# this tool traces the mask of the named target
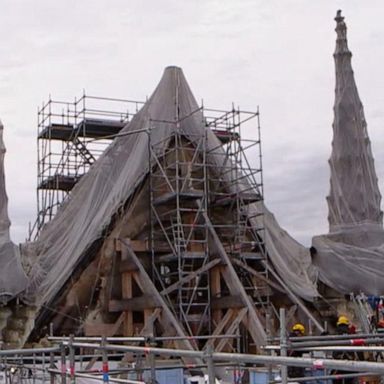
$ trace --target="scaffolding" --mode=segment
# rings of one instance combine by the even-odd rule
[[[263,261],[262,272],[268,278],[267,258],[265,254],[264,239],[264,230],[263,219],[255,225],[254,219],[263,216],[261,212],[256,213],[251,208],[251,204],[263,201],[263,185],[262,158],[260,134],[260,118],[259,109],[255,112],[244,111],[232,107],[231,111],[209,110],[206,119],[209,128],[218,133],[224,151],[218,153],[222,158],[218,170],[215,166],[211,169],[209,179],[212,186],[210,192],[210,210],[224,209],[232,214],[229,220],[225,225],[220,219],[213,223],[221,239],[225,239],[227,253],[235,260],[240,260],[246,264]],[[254,282],[242,280],[243,284],[251,295],[259,293],[260,289],[255,289]],[[239,267],[238,271],[242,278],[249,275],[243,273]],[[242,127],[247,133],[248,139],[242,136]],[[259,296],[259,303],[269,304]],[[209,151],[217,155],[216,147]],[[211,217],[216,218],[213,211]],[[249,162],[252,157],[254,163]],[[269,294],[264,296],[268,300]]]
[[[224,377],[222,382],[249,383],[269,382],[273,384],[295,382],[323,382],[348,378],[360,378],[359,382],[379,383],[384,372],[383,359],[383,339],[382,335],[370,340],[363,335],[345,336],[320,336],[323,341],[311,343],[311,348],[302,348],[301,344],[306,345],[308,341],[297,341],[289,345],[290,349],[310,352],[308,357],[295,356],[289,357],[283,356],[282,345],[266,346],[267,351],[280,350],[280,355],[224,353],[207,350],[189,350],[177,348],[156,347],[153,345],[164,340],[141,338],[110,338],[48,337],[53,346],[42,348],[4,350],[0,351],[1,372],[0,377],[3,383],[74,383],[82,378],[93,382],[139,384],[157,383],[161,384],[204,383],[215,384],[217,377]],[[331,352],[347,351],[362,354],[371,358],[362,360],[335,359]],[[288,377],[283,374],[287,367],[302,367],[305,377]],[[359,340],[361,344],[351,345],[352,340]],[[366,343],[361,346],[362,339]],[[318,358],[320,350],[322,358]]]
[[[143,104],[143,102],[86,95],[84,91],[82,96],[72,102],[55,100],[51,98],[38,109],[37,155],[38,159],[37,180],[37,218],[29,233],[29,240],[35,239],[43,226],[55,216],[57,210],[66,199],[75,185],[89,169],[124,126],[128,123]]]
[[[251,296],[255,305],[262,308],[262,313],[267,314],[271,289],[261,280],[248,272],[246,267],[251,267],[267,279],[268,269],[263,240],[264,227],[260,216],[259,227],[251,223],[257,216],[250,208],[252,204],[263,200],[262,164],[259,111],[249,112],[233,108],[229,111],[202,108],[194,112],[202,121],[203,132],[194,135],[188,131],[188,137],[179,130],[180,121],[173,122],[174,128],[170,136],[163,139],[169,143],[164,151],[164,142],[150,143],[151,166],[150,177],[151,231],[149,239],[152,263],[152,278],[166,298],[175,315],[190,335],[212,334],[223,316],[219,300],[229,294],[221,282],[219,269],[214,270],[219,262],[214,256],[210,229],[215,232],[229,257],[239,263],[235,267],[247,294]],[[215,146],[208,145],[208,136],[214,134],[218,139]],[[243,128],[251,138],[243,139],[241,133]],[[251,165],[249,160],[250,154],[256,165]],[[222,345],[229,340],[221,340]],[[237,328],[235,321],[233,329]]]
[[[238,337],[208,340],[206,345],[219,350],[246,352],[251,344],[249,334],[256,345],[260,345],[264,332],[263,325],[270,310],[270,298],[272,291],[269,285],[268,258],[265,252],[262,210],[254,207],[263,201],[263,182],[259,111],[245,111],[233,106],[229,110],[211,109],[202,106],[187,116],[175,121],[150,121],[150,126],[142,134],[148,135],[149,175],[136,197],[148,194],[148,203],[142,200],[140,214],[148,213],[148,222],[127,242],[121,238],[119,252],[121,265],[126,266],[126,250],[141,268],[140,277],[132,270],[121,270],[121,294],[114,295],[110,309],[113,313],[124,308],[124,334],[131,337],[135,332],[133,324],[147,323],[152,303],[141,300],[149,293],[142,287],[153,281],[152,295],[160,294],[180,326],[180,332],[191,337],[213,335],[231,335],[236,333]],[[132,118],[141,106],[141,102],[84,95],[72,103],[50,100],[38,111],[38,218],[30,237],[38,235],[42,227],[53,218],[61,204],[67,199],[76,184],[86,173],[120,131]],[[168,124],[169,135],[155,141],[156,135],[151,134],[153,127]],[[193,132],[183,132],[179,129],[184,118],[195,119]],[[140,306],[133,308],[127,301],[136,299]],[[201,340],[196,342],[199,348],[203,346]],[[247,326],[246,316],[253,325]]]

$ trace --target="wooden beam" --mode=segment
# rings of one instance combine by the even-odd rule
[[[130,244],[132,249],[136,252],[149,252],[151,249],[150,245],[148,241],[149,240],[136,240],[124,239],[124,241],[129,241]],[[156,242],[156,247],[159,253],[160,252],[170,252],[171,250],[167,242],[161,241],[163,242]],[[116,245],[115,247],[116,251],[121,252],[124,247],[121,243],[120,239],[116,239]]]
[[[123,313],[122,313],[119,317],[116,322],[111,324],[101,323],[87,323],[87,321],[84,325],[84,330],[85,336],[101,336],[110,337],[115,336],[123,322],[125,317]]]
[[[211,296],[213,299],[220,298],[222,293],[221,292],[221,266],[217,266],[213,268],[212,268],[210,272],[210,286]],[[222,310],[220,309],[216,309],[212,311],[212,318],[215,323],[218,324],[222,318]]]
[[[131,261],[129,260],[123,260],[120,262],[119,271],[119,272],[123,273],[125,272],[129,272],[136,271],[137,269],[136,265]]]
[[[227,328],[226,333],[227,335],[231,335],[235,334],[239,326],[239,325],[243,320],[248,311],[247,308],[244,308],[239,311],[237,316],[236,317],[231,323],[229,327]],[[222,338],[218,343],[215,349],[215,352],[219,352],[222,351],[226,344],[230,343],[231,347],[234,339],[226,338]]]
[[[125,299],[131,299],[133,294],[132,289],[132,272],[124,272],[122,275],[122,298]],[[126,312],[125,310],[124,328],[123,332],[124,336],[133,336],[134,332],[133,325],[133,315],[132,310],[127,310]]]
[[[180,286],[187,283],[195,278],[199,275],[207,271],[221,262],[222,261],[218,258],[209,262],[197,270],[192,272],[183,278],[169,286],[160,292],[162,296],[163,295],[168,294],[176,289]]]
[[[149,249],[149,245],[147,240],[130,240],[129,238],[128,242],[129,240],[130,245],[135,252],[141,252],[148,251]],[[120,252],[123,250],[124,246],[123,247],[121,243],[118,238],[116,242],[116,250]]]
[[[233,309],[229,309],[224,316],[216,326],[212,334],[214,336],[221,335],[223,332],[228,323],[232,320],[234,315],[237,311]],[[207,340],[203,349],[206,350],[208,346],[209,346],[213,347],[215,342],[214,338]]]
[[[142,295],[144,296],[135,297],[130,299],[114,300],[110,300],[109,305],[109,312],[134,311],[143,311],[149,309],[155,308],[159,306],[153,296],[149,295]]]
[[[141,291],[142,292],[144,293],[147,292],[146,287],[145,289],[145,284],[143,284],[141,279],[140,278],[140,273],[139,268],[137,271],[133,272],[132,273],[133,279],[134,277],[135,282]]]
[[[111,327],[112,324],[100,323],[85,323],[84,326],[84,332],[85,336],[100,336],[111,337],[113,336],[110,331]]]
[[[266,268],[268,268],[268,270],[279,283],[285,290],[287,295],[291,298],[294,303],[298,305],[300,308],[313,323],[318,329],[320,332],[324,332],[324,328],[316,318],[308,309],[302,299],[298,297],[275,271],[269,266],[265,264]]]
[[[220,335],[223,331],[228,322],[231,320],[236,312],[236,310],[234,309],[229,309],[221,320],[220,323],[218,323],[212,334],[214,336]]]
[[[240,308],[244,307],[244,304],[242,304],[241,296],[237,295],[230,295],[232,296],[227,296],[216,298],[212,298],[211,303],[211,308],[214,310],[232,308]]]
[[[135,253],[130,246],[124,239],[120,239],[123,244],[125,244],[128,254],[138,267],[139,273],[138,279],[142,280],[142,285],[143,293],[146,294],[153,295],[161,307],[163,312],[163,316],[162,321],[166,320],[167,324],[163,324],[163,328],[165,329],[169,326],[174,327],[178,336],[187,337],[186,333],[173,313],[168,306],[148,275],[146,271]],[[188,339],[185,339],[175,342],[181,349],[195,350],[191,343]],[[186,358],[185,361],[195,363],[202,363],[201,359],[193,358]]]
[[[266,340],[264,337],[264,335],[266,339],[266,334],[264,326],[260,318],[254,303],[250,296],[246,292],[234,269],[233,268],[233,272],[230,268],[226,267],[223,271],[224,281],[229,285],[231,294],[240,294],[242,301],[248,309],[248,314],[249,320],[247,323],[245,317],[243,322],[251,336],[254,342],[257,346],[261,346],[265,344]],[[235,286],[239,286],[234,293],[233,288]]]
[[[238,259],[233,259],[232,261],[239,266],[248,272],[252,275],[265,282],[273,288],[281,292],[282,293],[286,293],[286,292],[281,286],[267,278],[259,272],[258,272],[240,260]]]
[[[154,336],[154,321],[155,321],[152,316],[152,310],[150,309],[145,309],[144,312],[144,327],[142,328],[146,328],[148,331],[150,336]]]
[[[248,315],[250,318],[248,329],[256,345],[260,346],[265,344],[266,340],[266,334],[265,330],[253,303],[248,296],[243,285],[240,280],[233,266],[230,258],[224,248],[215,230],[207,213],[203,212],[202,214],[206,223],[213,242],[216,247],[219,254],[226,265],[225,269],[226,281],[232,295],[240,295],[244,304],[248,309]],[[201,202],[197,201],[198,206],[201,207]]]
[[[153,325],[155,321],[159,318],[161,314],[161,308],[157,308],[149,314],[148,312],[146,313],[145,318],[145,322],[144,326],[140,332],[140,336],[153,336]]]

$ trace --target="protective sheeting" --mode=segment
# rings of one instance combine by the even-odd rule
[[[384,292],[384,233],[382,229],[378,229],[377,226],[368,224],[360,224],[336,233],[323,236],[314,237],[312,242],[317,252],[313,258],[313,263],[318,267],[320,280],[342,293],[357,293],[361,292],[372,295],[382,295]]]
[[[309,250],[291,237],[285,230],[281,228],[273,214],[268,209],[262,200],[260,202],[252,204],[248,207],[248,216],[253,227],[258,228],[264,227],[264,240],[269,261],[272,266],[294,294],[308,301],[312,301],[319,296],[317,289],[318,274],[316,268],[313,267]],[[207,131],[207,138],[208,152],[207,161],[215,164],[218,169],[222,166],[229,166],[223,163],[229,160],[225,157],[225,152],[221,146],[219,141],[212,131]],[[243,191],[249,191],[249,185],[244,177],[241,181],[237,181],[235,185],[230,181],[237,178],[227,172],[224,176],[228,177],[228,185],[231,185],[232,192],[236,193],[236,189]]]
[[[334,232],[344,228],[348,228],[351,224],[372,223],[382,224],[382,213],[380,209],[381,196],[379,191],[372,153],[365,120],[363,106],[360,100],[354,78],[351,62],[351,54],[347,45],[346,26],[341,17],[338,21],[336,30],[337,34],[336,49],[334,54],[336,71],[336,83],[334,115],[332,153],[329,162],[331,170],[330,191],[328,198],[330,232]]]
[[[129,124],[122,129],[119,136],[112,143],[89,171],[74,188],[70,197],[58,212],[54,219],[42,230],[38,240],[34,243],[26,246],[23,253],[31,263],[28,275],[30,280],[29,286],[23,296],[24,300],[39,304],[47,302],[55,296],[73,272],[90,246],[102,236],[103,231],[109,224],[113,216],[126,201],[148,172],[149,156],[149,136],[152,145],[159,151],[167,147],[169,136],[173,129],[180,129],[186,132],[193,132],[196,127],[200,127],[203,121],[201,113],[190,113],[199,109],[180,68],[170,67],[165,70],[162,80],[150,98]],[[142,132],[128,134],[138,130]]]
[[[43,229],[37,242],[24,246],[25,259],[30,261],[29,277],[31,282],[23,296],[24,300],[41,304],[50,301],[59,291],[86,254],[87,249],[100,237],[113,216],[126,201],[148,172],[149,156],[148,150],[151,144],[160,153],[167,147],[172,130],[179,129],[192,142],[204,132],[205,128],[202,112],[195,100],[180,68],[170,67],[165,70],[161,81],[151,97],[104,153],[74,188],[69,199],[61,208],[54,219]],[[310,300],[317,293],[307,274],[307,264],[308,256],[300,246],[284,232],[280,228],[275,220],[269,218],[268,243],[271,250],[272,260],[277,266],[283,280],[288,273],[288,283],[297,294]],[[212,131],[207,131],[208,161],[220,165],[224,160],[223,151],[218,140]]]
[[[360,100],[354,78],[351,62],[351,53],[348,48],[344,19],[339,12],[336,18],[337,25],[336,29],[337,37],[335,54],[336,80],[332,152],[330,160],[331,176],[331,186],[328,198],[330,234],[316,237],[311,241],[316,250],[313,260],[314,264],[319,268],[320,279],[328,285],[340,292],[347,293],[363,291],[367,294],[384,294],[384,233],[382,223],[382,212],[380,208],[381,195],[379,191],[372,153],[362,104]]]
[[[264,225],[265,231],[265,236],[264,240],[269,258],[275,270],[291,290],[297,295],[305,300],[310,301],[319,296],[317,289],[317,280],[318,276],[316,268],[313,267],[309,250],[294,239],[283,229],[279,225],[274,215],[267,209],[263,203],[260,203],[251,205],[250,216],[263,212],[263,216],[257,216],[251,219],[255,226],[259,226]]]
[[[252,213],[264,212],[265,242],[272,265],[291,290],[303,299],[310,300],[317,296],[316,283],[317,278],[338,291],[345,293],[363,291],[368,294],[384,294],[384,235],[380,205],[381,199],[362,105],[358,94],[351,65],[351,54],[347,46],[346,27],[340,14],[337,19],[337,39],[335,55],[336,71],[336,88],[334,136],[330,161],[331,173],[331,187],[328,199],[330,234],[313,238],[313,245],[316,250],[312,259],[307,249],[298,243],[281,228],[274,217],[262,203],[250,205],[250,216],[253,224],[259,228],[261,219]],[[71,196],[55,217],[43,230],[37,242],[25,245],[23,254],[28,265],[29,285],[22,298],[40,304],[50,301],[57,294],[82,260],[93,243],[101,237],[111,220],[148,173],[150,144],[160,152],[167,147],[171,133],[175,129],[179,129],[193,142],[205,129],[202,114],[180,69],[175,67],[166,68],[162,80],[149,100],[126,127],[73,190]],[[212,132],[208,130],[207,137],[208,155],[207,161],[219,166],[223,163],[224,156],[218,140]],[[14,276],[20,262],[8,273],[3,273],[0,277]],[[4,260],[13,253],[0,247],[0,255],[4,254]],[[9,222],[0,203],[0,215],[6,218],[5,225],[8,231]],[[1,281],[4,287],[11,287],[15,280]],[[9,258],[12,263],[18,260],[16,255]],[[245,184],[239,187],[245,190],[250,186]]]
[[[27,284],[27,279],[22,267],[21,262],[19,249],[10,239],[9,231],[10,223],[8,215],[8,200],[5,188],[4,165],[5,148],[3,140],[3,126],[0,120],[0,261],[1,265],[0,282],[0,302],[4,302],[13,297],[24,289]]]

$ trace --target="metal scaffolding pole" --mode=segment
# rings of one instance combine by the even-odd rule
[[[164,341],[187,340],[202,340],[239,338],[241,336],[233,334],[231,335],[225,334],[227,335],[211,335],[189,336],[175,336],[153,337],[105,337],[105,342],[112,343],[133,342],[131,343],[146,342],[150,340],[156,341]],[[81,342],[100,342],[104,339],[101,337],[83,337],[74,337],[72,341]],[[46,338],[50,341],[56,342],[69,341],[69,337],[63,336],[51,336]]]
[[[376,374],[373,372],[355,372],[357,373],[340,374],[330,375],[314,376],[310,376],[293,378],[289,378],[287,382],[305,382],[318,381],[323,382],[326,380],[337,380],[349,378],[363,377],[368,376],[372,376]],[[268,383],[271,384],[277,384],[282,383],[282,380],[273,380]]]
[[[302,367],[309,367],[319,369],[331,369],[355,371],[367,371],[379,373],[384,373],[384,364],[375,362],[355,361],[343,360],[321,359],[288,357],[278,356],[259,355],[232,353],[227,353],[213,352],[212,357],[213,361],[228,361],[232,363],[244,363],[268,365],[269,364],[284,365]],[[154,348],[120,345],[112,345],[106,344],[104,347],[99,344],[83,343],[78,343],[74,342],[73,347],[81,347],[101,350],[102,349],[124,352],[134,352],[143,354],[148,353],[153,353],[158,355],[169,356],[189,357],[201,359],[205,358],[205,352],[199,351],[177,349],[161,348]],[[62,344],[68,345],[68,341]]]
[[[355,339],[378,338],[382,338],[384,343],[384,333],[358,333],[356,334],[331,335],[306,336],[294,337],[288,337],[288,340],[292,342],[295,341],[303,342],[306,341],[315,341],[336,340]],[[279,337],[275,337],[270,339],[272,340],[270,341],[274,341],[278,342],[280,339]]]
[[[285,357],[287,356],[287,352],[286,331],[285,310],[284,308],[280,308],[279,314],[280,320],[280,342],[281,348],[280,353],[281,357]],[[287,367],[286,365],[282,365],[281,370],[281,379],[283,384],[287,384]]]
[[[326,346],[328,347],[335,346],[366,346],[374,344],[384,344],[384,339],[370,339],[355,339],[347,340],[349,339],[337,340],[320,341],[308,342],[294,342],[288,343],[290,349],[295,349],[309,348],[313,347],[314,348]],[[281,349],[279,345],[268,345],[262,348],[268,350],[277,350]]]

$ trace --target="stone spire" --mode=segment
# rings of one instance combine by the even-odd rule
[[[335,29],[337,34],[336,47],[334,55],[336,76],[332,152],[329,162],[331,171],[330,192],[327,198],[329,211],[328,219],[331,233],[343,228],[347,228],[360,223],[367,223],[382,226],[382,212],[380,208],[381,196],[379,189],[364,113],[363,106],[360,100],[354,78],[351,62],[352,55],[348,48],[347,39],[347,27],[339,10],[335,19],[337,24]]]
[[[9,233],[10,221],[8,215],[8,200],[5,187],[4,162],[4,158],[6,150],[3,140],[3,125],[0,119],[0,244],[3,244],[5,242],[10,241]]]
[[[5,185],[4,158],[6,150],[3,140],[3,125],[0,120],[0,263],[1,267],[0,272],[0,303],[4,303],[25,289],[28,281],[21,264],[21,260],[19,248],[11,241],[9,232],[10,224],[8,213],[8,200]]]

